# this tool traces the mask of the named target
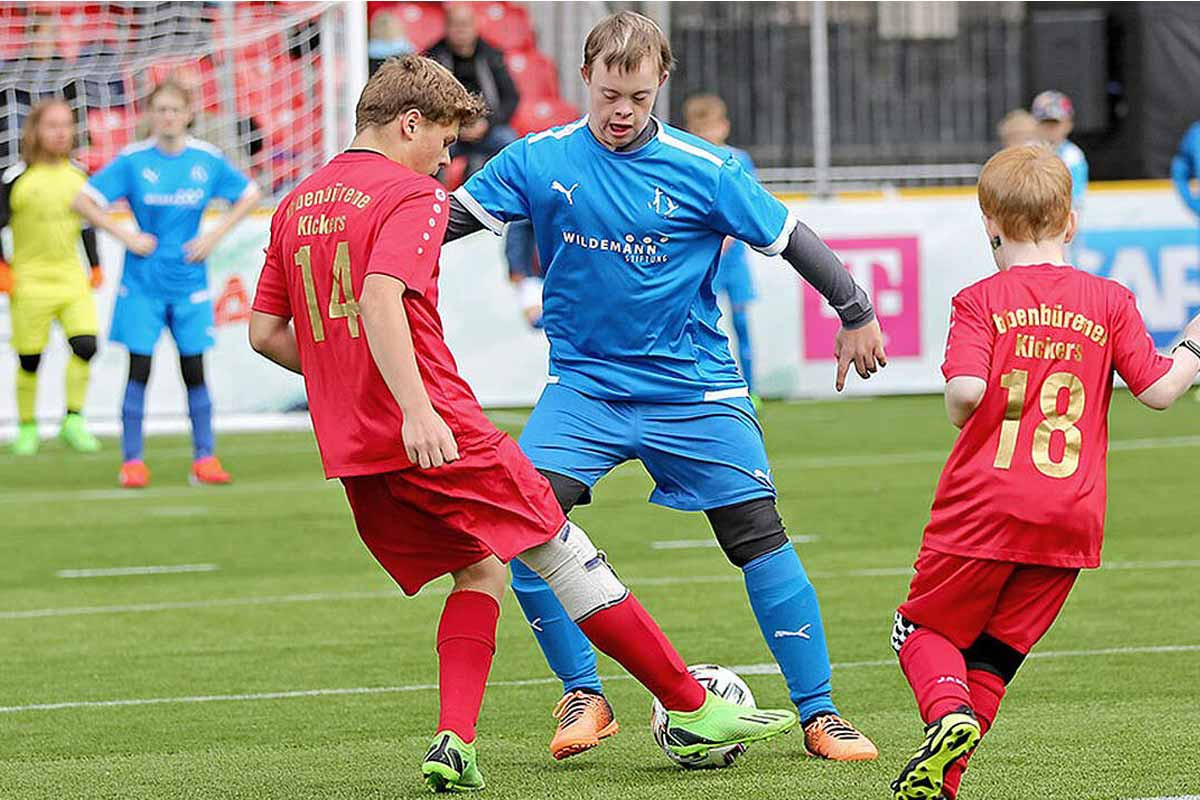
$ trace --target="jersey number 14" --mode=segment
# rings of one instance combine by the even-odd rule
[[[332,283],[328,311],[330,320],[346,318],[351,337],[356,338],[360,337],[359,306],[353,290],[348,242],[337,242],[332,269]],[[311,245],[304,245],[294,253],[294,262],[301,270],[312,335],[315,342],[322,342],[325,338],[324,325],[318,304],[311,260]]]
[[[1085,388],[1079,377],[1069,372],[1056,372],[1047,377],[1040,390],[1039,401],[1043,418],[1034,432],[1032,455],[1033,464],[1044,475],[1054,478],[1067,478],[1074,474],[1079,466],[1082,432],[1075,425],[1082,417],[1085,404]],[[1018,437],[1026,396],[1029,372],[1017,369],[1004,374],[999,382],[1008,392],[1006,415],[1000,431],[999,445],[994,462],[995,469],[1010,469]],[[1062,431],[1065,440],[1062,459],[1053,461],[1050,454],[1051,439],[1055,431]],[[1058,413],[1059,396],[1062,389],[1068,390],[1069,397],[1065,413]]]

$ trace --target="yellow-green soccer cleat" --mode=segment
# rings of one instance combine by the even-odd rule
[[[75,451],[82,453],[92,453],[97,452],[102,448],[99,440],[87,429],[85,421],[80,414],[68,413],[64,419],[59,432],[59,438]]]
[[[797,715],[789,710],[760,709],[742,706],[723,699],[707,691],[705,702],[699,709],[691,712],[668,711],[668,720],[664,738],[666,746],[677,755],[683,757],[706,753],[709,749],[749,743],[770,738],[789,731],[798,725]]]
[[[921,746],[891,785],[894,800],[935,800],[941,798],[945,772],[954,761],[970,752],[978,743],[981,737],[980,727],[971,710],[964,706],[931,722],[925,729],[925,738]]]
[[[16,456],[32,456],[37,454],[40,444],[36,422],[19,424],[17,435],[11,445],[11,453]]]
[[[465,743],[455,733],[448,731],[440,731],[435,736],[422,764],[421,770],[427,786],[435,793],[450,792],[465,792],[483,789],[485,785],[483,777],[478,767],[476,751],[474,745]]]

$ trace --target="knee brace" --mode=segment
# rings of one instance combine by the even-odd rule
[[[598,551],[582,529],[569,521],[557,536],[548,542],[526,551],[518,557],[523,563],[542,577],[554,592],[572,620],[578,623],[597,612],[622,602],[628,594],[628,590],[608,564],[603,553]]]
[[[964,659],[968,670],[975,669],[992,673],[1000,677],[1006,685],[1010,683],[1026,657],[1016,649],[985,633],[980,635],[972,645],[963,651]]]
[[[68,343],[75,356],[88,363],[95,355],[97,351],[97,338],[93,335],[80,335],[69,338]]]
[[[773,498],[765,497],[705,511],[719,543],[731,563],[740,568],[762,555],[771,552],[788,543],[786,532]]]
[[[203,359],[202,355],[193,355],[189,356],[180,356],[180,363],[181,373],[186,387],[193,388],[204,385],[204,380]]]
[[[147,384],[150,376],[152,360],[151,355],[143,355],[131,353],[129,357],[129,380],[133,382]]]
[[[587,485],[577,479],[548,470],[538,470],[548,480],[557,499],[564,513],[569,513],[577,505],[585,505],[591,502],[590,491]]]
[[[20,368],[22,371],[33,374],[37,372],[40,364],[41,354],[37,353],[35,354],[22,354],[18,356]]]
[[[891,636],[891,646],[898,656],[901,649],[907,638],[920,626],[905,617],[898,611],[896,611]]]

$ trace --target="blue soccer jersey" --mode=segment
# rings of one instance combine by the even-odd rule
[[[747,390],[718,325],[719,311],[713,286],[723,239],[732,235],[770,256],[781,253],[796,222],[785,207],[755,180],[729,152],[660,122],[655,138],[630,153],[609,151],[594,138],[585,119],[527,137],[506,147],[455,193],[460,202],[497,235],[508,221],[527,218],[533,220],[537,245],[546,269],[543,306],[545,328],[550,344],[550,380],[594,397],[662,402],[691,402],[744,395]]]
[[[1071,175],[1073,184],[1072,197],[1073,204],[1076,210],[1081,210],[1086,193],[1089,176],[1089,166],[1082,150],[1075,144],[1068,140],[1064,140],[1057,149],[1057,154],[1067,167]]]
[[[186,263],[183,245],[197,236],[205,208],[214,197],[235,202],[250,188],[250,181],[213,146],[190,137],[184,149],[177,154],[167,154],[157,147],[154,140],[147,140],[128,146],[111,162],[89,180],[85,190],[102,207],[123,198],[128,202],[140,229],[156,237],[158,246],[149,256],[143,257],[127,251],[122,278],[122,287],[163,299],[185,297],[207,287],[207,271],[204,263]]]

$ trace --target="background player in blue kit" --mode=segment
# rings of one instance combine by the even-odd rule
[[[582,75],[589,92],[589,115],[571,124],[527,137],[508,146],[452,196],[448,240],[485,227],[498,234],[509,221],[530,218],[545,268],[543,319],[550,346],[550,379],[519,441],[535,466],[548,477],[564,510],[589,500],[591,487],[618,463],[639,458],[657,484],[651,501],[684,511],[704,511],[729,560],[743,570],[749,601],[805,724],[806,746],[815,755],[844,761],[877,758],[875,745],[839,716],[831,698],[830,665],[817,597],[780,520],[763,438],[748,392],[721,331],[713,284],[724,239],[732,235],[770,256],[782,255],[831,302],[844,324],[836,340],[839,391],[851,365],[866,379],[884,363],[883,336],[868,298],[828,247],[750,176],[728,151],[653,119],[650,111],[674,61],[668,41],[652,20],[628,11],[602,19],[586,38]],[[551,751],[559,759],[593,747],[618,727],[600,686],[593,651],[542,580],[530,571],[514,566],[514,590],[553,670],[565,684]]]
[[[747,259],[748,253],[746,244],[733,238],[727,238],[724,243],[713,290],[726,297],[730,307],[730,319],[736,339],[738,365],[756,408],[760,403],[755,388],[753,364],[753,347],[749,325],[749,305],[757,296]],[[702,94],[689,97],[683,105],[684,123],[688,131],[719,148],[728,150],[749,176],[756,177],[754,166],[748,152],[726,145],[731,130],[726,104],[718,95]]]
[[[229,483],[229,477],[214,454],[210,396],[205,382],[202,355],[212,345],[213,309],[208,287],[206,260],[223,236],[253,209],[261,195],[256,185],[224,158],[216,147],[186,135],[193,108],[189,91],[170,80],[157,86],[148,99],[154,137],[129,146],[85,185],[73,207],[93,225],[117,237],[127,248],[109,339],[124,344],[130,352],[129,376],[122,407],[123,461],[119,483],[128,489],[147,486],[150,473],[142,459],[144,400],[154,346],[164,326],[169,328],[179,351],[181,371],[187,390],[195,456],[189,479],[199,483]],[[213,198],[227,200],[233,207],[217,224],[202,234],[199,230],[205,208]],[[102,208],[120,199],[126,199],[140,230],[132,230],[112,219]]]

